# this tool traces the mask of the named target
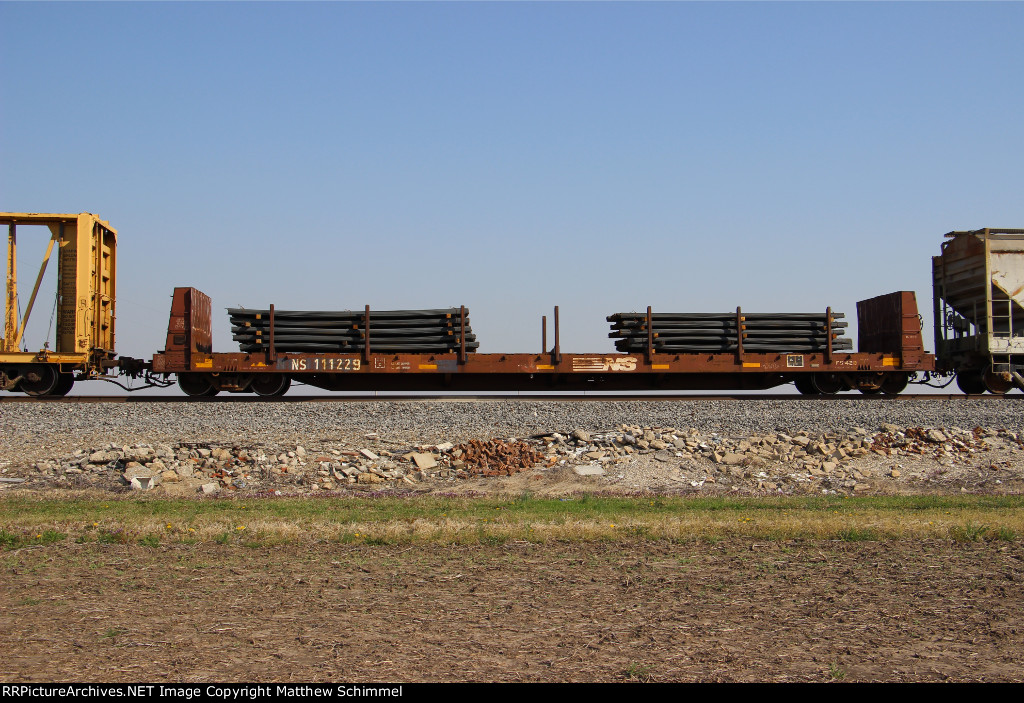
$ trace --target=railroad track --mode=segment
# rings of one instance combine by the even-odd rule
[[[227,403],[236,402],[253,403],[301,403],[337,402],[342,403],[387,401],[394,402],[427,401],[472,402],[491,402],[517,400],[573,402],[584,401],[618,402],[635,401],[743,401],[766,400],[802,401],[823,400],[855,400],[865,402],[927,400],[980,400],[998,402],[1024,401],[1024,394],[1015,393],[1004,396],[988,394],[966,395],[961,393],[945,394],[928,394],[870,395],[850,393],[831,395],[774,394],[734,394],[710,395],[706,394],[620,395],[588,395],[574,394],[540,395],[532,394],[510,395],[374,395],[348,396],[335,394],[325,395],[293,396],[274,398],[245,395],[229,395],[213,397],[197,397],[181,395],[142,395],[94,396],[80,395],[55,398],[36,398],[20,395],[0,398],[0,405],[14,403]]]

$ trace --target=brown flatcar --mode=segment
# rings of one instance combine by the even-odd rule
[[[742,331],[737,334],[737,351],[726,353],[662,353],[655,349],[652,337],[643,353],[561,353],[556,310],[554,346],[538,354],[468,353],[463,349],[449,353],[375,353],[371,344],[354,353],[281,353],[274,347],[274,310],[269,311],[269,343],[265,352],[213,352],[210,297],[193,288],[175,288],[165,349],[154,355],[147,371],[167,377],[173,374],[184,392],[198,397],[223,391],[275,396],[285,393],[293,380],[330,391],[622,391],[766,389],[793,382],[802,393],[834,393],[855,388],[867,393],[900,393],[915,373],[934,371],[935,357],[925,352],[914,293],[898,292],[857,303],[861,336],[858,352],[761,352],[744,350]],[[373,333],[373,311],[365,309],[366,339]],[[737,330],[743,329],[744,313],[736,310]]]

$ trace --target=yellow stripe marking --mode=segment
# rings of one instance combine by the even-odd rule
[[[434,364],[419,364],[419,368],[422,369],[432,369],[436,370],[438,365]]]
[[[760,368],[761,364],[758,362],[743,362],[743,367],[746,368]]]
[[[670,364],[652,364],[652,369],[659,370],[666,370],[670,368]]]
[[[539,370],[553,370],[555,366],[551,365],[543,365],[539,364],[534,367]]]

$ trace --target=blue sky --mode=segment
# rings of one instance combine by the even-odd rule
[[[1024,226],[1023,3],[0,3],[0,210],[98,213],[119,230],[118,351],[144,357],[162,347],[172,287],[192,284],[214,297],[215,348],[232,351],[225,308],[231,306],[323,309],[469,306],[483,352],[536,351],[540,346],[540,316],[561,305],[564,351],[612,351],[605,315],[644,308],[678,311],[839,309],[855,320],[855,300],[895,290],[916,290],[926,319],[930,316],[930,259],[949,230]],[[47,332],[43,313],[27,337],[37,347]],[[22,262],[23,287],[29,287],[34,258]]]

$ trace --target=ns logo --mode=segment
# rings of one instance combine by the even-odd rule
[[[573,360],[573,371],[580,372],[601,372],[632,371],[636,370],[637,362],[637,357],[575,357]]]

